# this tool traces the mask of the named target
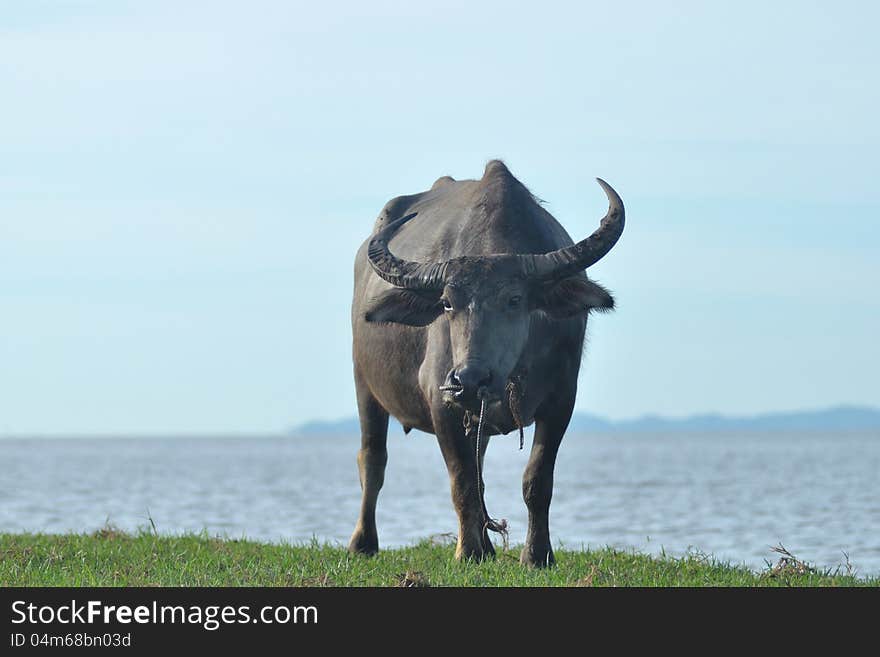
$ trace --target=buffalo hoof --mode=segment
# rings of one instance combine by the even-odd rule
[[[358,554],[366,556],[372,556],[378,553],[379,550],[378,539],[376,535],[368,535],[364,532],[356,531],[352,537],[348,548],[350,553],[354,554]]]
[[[460,561],[470,561],[481,562],[485,560],[494,559],[496,555],[494,547],[490,542],[487,546],[483,545],[470,547],[466,546],[458,545],[456,551],[455,558]]]
[[[526,545],[521,552],[520,563],[524,566],[535,568],[540,568],[551,567],[555,565],[555,558],[552,549],[549,545],[542,548]]]

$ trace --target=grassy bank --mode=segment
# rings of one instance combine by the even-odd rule
[[[861,579],[838,572],[820,572],[794,558],[783,556],[776,566],[759,573],[694,554],[681,558],[660,558],[609,549],[585,551],[558,551],[556,568],[541,570],[526,570],[518,564],[518,550],[500,551],[496,560],[480,564],[454,562],[452,546],[424,542],[409,548],[382,551],[376,558],[352,557],[341,547],[316,544],[272,545],[243,540],[218,539],[202,535],[173,536],[131,535],[108,529],[90,535],[54,535],[0,534],[0,586],[16,586],[441,586],[880,586],[880,578]]]

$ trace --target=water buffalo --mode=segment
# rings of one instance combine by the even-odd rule
[[[428,191],[392,199],[384,207],[369,238],[357,252],[352,310],[354,376],[362,436],[358,462],[363,497],[359,518],[348,549],[355,553],[373,554],[379,551],[375,511],[387,461],[386,436],[390,414],[399,420],[407,433],[412,427],[436,435],[451,481],[452,500],[460,521],[455,557],[480,559],[495,553],[486,528],[491,525],[483,500],[482,463],[489,436],[507,433],[534,422],[537,428],[521,485],[529,519],[521,563],[537,567],[554,564],[548,518],[557,452],[573,411],[588,313],[613,309],[613,297],[583,272],[612,249],[624,228],[624,205],[615,191],[600,179],[610,207],[596,232],[575,245],[565,230],[501,161],[490,161],[480,180],[438,179]],[[481,416],[482,443],[476,445],[476,426]]]

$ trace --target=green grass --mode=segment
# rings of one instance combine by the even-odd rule
[[[784,555],[776,566],[760,573],[694,553],[681,558],[649,556],[633,552],[605,549],[583,551],[559,550],[555,569],[525,570],[518,562],[518,550],[500,551],[495,560],[480,563],[454,561],[453,546],[426,541],[412,547],[384,551],[374,558],[351,556],[343,547],[318,544],[266,544],[245,540],[221,539],[205,535],[155,536],[145,531],[132,536],[109,528],[87,535],[0,534],[0,586],[480,586],[879,586],[879,578],[861,579],[839,571],[820,572],[790,555]]]

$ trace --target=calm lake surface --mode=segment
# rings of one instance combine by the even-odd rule
[[[823,567],[844,564],[844,550],[859,574],[880,574],[880,436],[875,432],[832,435],[814,434],[674,435],[568,435],[560,452],[550,521],[555,544],[573,548],[609,545],[679,555],[692,548],[759,569],[775,556],[769,548],[781,542],[799,557]],[[0,440],[0,532],[90,532],[108,523],[129,531],[147,525],[149,513],[161,534],[194,531],[271,541],[305,541],[313,538],[346,544],[355,523],[360,497],[355,460],[360,438],[354,435],[286,438],[64,439]],[[432,535],[457,531],[444,463],[433,438],[415,432],[406,438],[397,426],[389,434],[389,465],[377,512],[381,546],[407,545]],[[517,436],[492,438],[486,461],[487,506],[494,517],[509,519],[511,543],[523,542],[527,517],[519,490],[530,442],[519,452]]]

